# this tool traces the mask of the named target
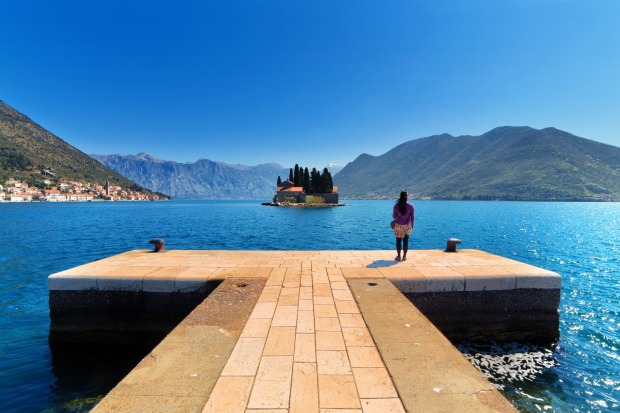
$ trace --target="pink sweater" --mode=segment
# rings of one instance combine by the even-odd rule
[[[411,203],[407,202],[406,205],[406,212],[404,215],[399,212],[398,203],[395,204],[393,210],[393,218],[395,218],[397,223],[403,225],[409,225],[413,227],[414,219],[414,207]]]

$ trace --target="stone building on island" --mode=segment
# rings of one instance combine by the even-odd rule
[[[274,202],[282,203],[285,202],[293,202],[302,203],[306,202],[308,196],[324,198],[326,204],[338,204],[339,200],[338,187],[333,187],[332,193],[324,193],[308,195],[304,192],[304,188],[300,186],[294,186],[294,184],[291,180],[287,180],[280,183],[277,187],[276,194],[274,198]]]

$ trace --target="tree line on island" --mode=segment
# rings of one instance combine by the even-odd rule
[[[295,167],[289,169],[289,175],[288,180],[292,182],[295,187],[302,187],[304,191],[307,195],[333,193],[333,181],[331,173],[328,170],[328,168],[324,168],[322,173],[315,168],[310,171],[307,167],[305,168],[299,167],[299,165],[295,163]],[[281,185],[282,181],[279,175],[277,181],[277,186]]]

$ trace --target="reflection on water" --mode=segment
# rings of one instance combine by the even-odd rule
[[[560,379],[555,369],[558,365],[553,347],[513,342],[500,344],[493,342],[484,343],[464,342],[457,344],[457,347],[472,364],[521,411],[553,411],[551,399],[548,390],[554,389],[554,397],[558,397],[558,392],[562,392]]]
[[[44,412],[87,412],[132,370],[157,344],[162,337],[156,336],[143,336],[141,342],[130,345],[119,345],[118,340],[112,339],[108,342],[81,344],[58,343],[58,340],[50,339],[51,365],[51,371],[55,379],[51,386],[50,407]]]

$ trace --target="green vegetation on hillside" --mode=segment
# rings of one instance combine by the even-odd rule
[[[404,143],[380,156],[362,155],[336,175],[335,180],[342,188],[340,195],[351,198],[395,198],[401,189],[407,189],[412,197],[438,199],[473,200],[573,201],[620,201],[620,148],[581,138],[553,128],[538,130],[527,127],[499,127],[480,136],[466,136],[454,137],[447,134],[418,139]]]
[[[146,193],[150,192],[120,175],[46,130],[27,117],[0,101],[0,182],[5,182],[10,177],[43,188],[47,185],[43,183],[43,179],[79,181],[104,184],[107,180],[114,185]],[[47,171],[47,176],[43,176],[43,171]]]

